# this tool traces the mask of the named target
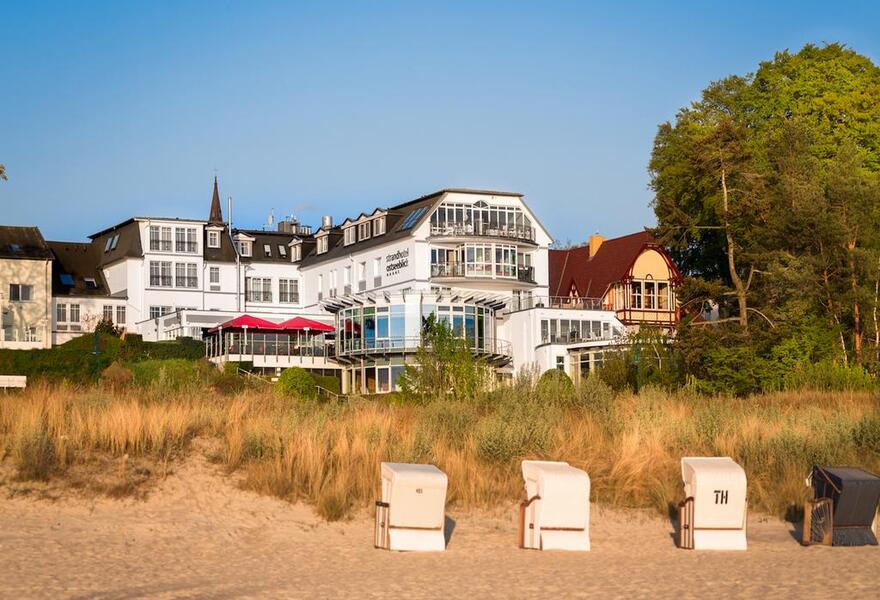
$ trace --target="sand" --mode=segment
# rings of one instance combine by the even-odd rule
[[[751,517],[748,552],[709,553],[679,550],[674,545],[669,521],[647,513],[592,508],[592,552],[584,553],[524,551],[516,547],[515,507],[494,513],[449,512],[453,522],[447,552],[427,554],[393,553],[372,548],[372,522],[367,514],[343,523],[325,523],[308,508],[240,490],[231,479],[198,456],[187,461],[154,488],[145,500],[69,497],[53,501],[0,494],[0,595],[5,598],[450,598],[644,597],[713,598],[764,596],[810,598],[844,597],[857,598],[877,597],[880,572],[880,548],[802,548],[794,538],[789,524],[772,518]]]

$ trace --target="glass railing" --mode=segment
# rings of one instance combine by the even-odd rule
[[[337,356],[354,356],[392,352],[415,352],[425,344],[421,337],[401,337],[361,339],[337,340],[336,346]],[[477,354],[495,355],[507,357],[512,356],[510,342],[494,338],[484,338],[477,340],[469,340],[469,347],[471,351]]]
[[[577,298],[562,296],[523,296],[512,298],[505,312],[513,312],[538,308],[566,309],[577,310],[611,310],[610,307],[604,306],[602,298]]]
[[[431,224],[431,236],[456,237],[496,237],[530,241],[535,242],[535,228],[524,226],[502,226],[479,222],[477,223],[449,223]]]

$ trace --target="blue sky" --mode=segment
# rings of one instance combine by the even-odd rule
[[[133,215],[207,217],[213,175],[218,172],[222,196],[233,195],[236,226],[259,227],[273,208],[277,216],[295,213],[306,223],[317,223],[322,213],[342,217],[416,197],[447,186],[521,191],[553,236],[562,241],[582,241],[593,231],[615,236],[654,224],[646,167],[656,127],[697,96],[709,81],[734,73],[746,74],[781,49],[798,50],[803,44],[839,41],[880,62],[880,3],[759,2],[629,3],[448,3],[268,3],[120,2],[5,5],[0,11],[0,164],[5,162],[10,180],[0,185],[0,224],[38,224],[49,239],[77,240]]]

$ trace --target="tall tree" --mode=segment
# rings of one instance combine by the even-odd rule
[[[5,164],[0,163],[0,180],[6,181],[7,179]]]
[[[729,77],[709,85],[698,101],[679,111],[674,122],[659,126],[649,167],[660,239],[671,246],[687,275],[725,282],[736,299],[737,321],[747,331],[750,315],[761,314],[772,322],[795,325],[823,320],[840,332],[841,353],[863,362],[865,343],[873,343],[880,361],[880,220],[880,182],[880,70],[870,60],[837,43],[819,47],[808,45],[796,54],[782,52],[759,66],[754,74]]]

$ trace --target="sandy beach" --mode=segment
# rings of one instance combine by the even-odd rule
[[[515,541],[515,507],[495,513],[450,513],[448,550],[440,554],[406,554],[375,550],[372,546],[372,523],[367,513],[345,523],[323,523],[307,506],[291,504],[241,490],[215,467],[198,455],[179,467],[151,491],[146,500],[68,497],[53,501],[11,495],[7,487],[0,508],[0,568],[3,598],[265,598],[404,597],[408,598],[653,597],[870,597],[876,594],[880,559],[879,548],[802,548],[793,538],[790,524],[768,517],[752,516],[747,553],[699,553],[675,549],[669,522],[653,514],[592,508],[592,553],[519,551]]]

